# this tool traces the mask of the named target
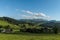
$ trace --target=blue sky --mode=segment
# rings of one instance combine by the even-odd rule
[[[29,18],[34,19],[32,18],[38,19],[36,18],[40,19],[39,18],[47,19],[51,20],[49,19],[56,20],[60,20],[60,0],[0,0],[0,16],[6,16],[11,17],[17,19],[23,19],[24,18],[31,19]]]

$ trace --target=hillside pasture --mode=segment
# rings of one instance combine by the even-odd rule
[[[14,34],[8,34],[0,33],[0,40],[60,40],[60,34],[36,34],[32,33],[34,34],[30,33],[26,33]]]

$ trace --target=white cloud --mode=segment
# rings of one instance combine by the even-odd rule
[[[23,10],[21,11],[29,14],[34,14],[30,11],[27,11]]]
[[[40,13],[30,12],[32,11],[27,11],[23,10],[22,12],[24,12],[32,15],[28,16],[26,15],[22,16],[28,19],[38,19],[42,18],[46,19],[50,19],[50,16],[45,15],[47,14],[42,13],[38,12]]]
[[[43,13],[36,13],[35,16],[40,17],[45,17],[47,16]]]
[[[27,19],[31,19],[31,16],[24,15],[20,15],[24,18]]]
[[[40,17],[44,17],[48,18],[50,17],[43,13],[36,13],[35,16]]]
[[[44,17],[45,17],[47,16],[43,13],[40,13],[38,14]]]

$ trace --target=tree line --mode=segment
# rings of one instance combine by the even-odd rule
[[[26,28],[26,26],[24,25],[22,26],[21,26],[20,30],[21,32],[25,32],[36,33],[53,33],[57,34],[58,32],[58,28],[56,26],[52,28],[47,27],[35,28]]]
[[[58,28],[56,27],[50,28],[46,27],[36,28],[26,28],[26,26],[24,25],[22,25],[19,30],[20,32],[24,32],[35,33],[51,33],[58,34]],[[12,28],[8,25],[3,28],[1,24],[0,27],[0,32],[5,33],[13,33],[14,29],[13,31],[13,28]]]

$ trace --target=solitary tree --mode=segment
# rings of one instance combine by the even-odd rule
[[[2,25],[0,25],[0,33],[2,30]]]

